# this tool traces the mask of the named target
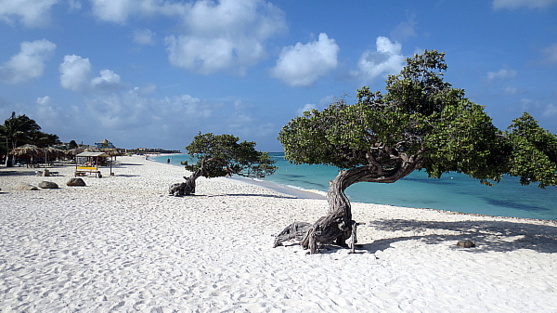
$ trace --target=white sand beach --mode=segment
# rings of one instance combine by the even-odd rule
[[[310,255],[298,245],[273,248],[273,236],[293,221],[313,222],[327,212],[326,200],[301,199],[240,181],[223,178],[198,180],[196,196],[173,197],[166,194],[169,184],[183,181],[184,168],[148,161],[143,156],[118,157],[121,164],[113,169],[115,176],[109,176],[109,169],[103,169],[103,178],[84,177],[87,187],[69,187],[65,184],[73,175],[73,166],[51,168],[59,174],[50,178],[23,174],[33,170],[24,168],[0,168],[0,312],[351,312],[557,312],[557,222],[456,214],[431,210],[353,203],[354,220],[367,224],[358,228],[360,246],[355,254],[333,246],[317,255]],[[19,181],[37,186],[43,180],[56,182],[60,189],[22,191],[11,189]],[[477,248],[458,248],[456,242],[469,238],[477,244]]]

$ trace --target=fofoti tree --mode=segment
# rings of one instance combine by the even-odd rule
[[[279,133],[279,139],[284,147],[285,158],[295,164],[319,164],[332,165],[340,168],[339,174],[330,184],[327,196],[329,205],[329,213],[312,224],[294,224],[287,227],[277,239],[276,246],[297,231],[301,239],[301,245],[316,254],[318,244],[335,243],[346,247],[346,240],[351,237],[355,223],[352,219],[350,203],[344,190],[353,184],[362,182],[393,183],[416,170],[425,170],[430,176],[439,178],[444,173],[452,171],[463,173],[487,185],[497,182],[506,174],[520,177],[522,184],[538,183],[540,188],[557,184],[557,136],[539,127],[538,123],[527,112],[519,118],[504,132],[496,128],[482,107],[465,97],[464,90],[455,88],[443,80],[443,74],[447,68],[443,54],[436,51],[427,51],[407,59],[407,64],[398,75],[390,75],[386,82],[386,93],[373,92],[367,87],[358,90],[356,103],[348,105],[342,98],[321,111],[313,110],[291,120]]]
[[[187,153],[192,157],[191,163],[186,161],[182,163],[188,171],[192,171],[192,175],[184,178],[187,182],[170,185],[169,193],[176,196],[181,195],[187,195],[195,193],[196,179],[202,176],[208,178],[237,175],[247,177],[261,178],[273,174],[277,169],[274,165],[275,161],[265,152],[256,151],[255,147],[256,143],[246,141],[238,142],[239,138],[229,134],[217,135],[210,133],[203,134],[199,133],[194,139],[186,148]]]

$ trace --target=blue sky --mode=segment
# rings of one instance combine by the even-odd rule
[[[231,133],[245,140],[256,141],[259,150],[278,151],[283,149],[276,138],[282,126],[305,109],[326,107],[334,98],[346,96],[351,103],[357,88],[368,85],[373,90],[383,90],[386,76],[399,72],[406,58],[425,49],[444,51],[449,68],[445,77],[455,87],[465,89],[469,99],[485,107],[497,127],[504,129],[524,111],[530,112],[543,127],[557,134],[557,0],[427,1],[367,1],[231,0],[209,1],[142,0],[0,0],[0,121],[8,118],[12,111],[27,115],[36,120],[44,132],[58,134],[61,140],[92,144],[105,138],[122,148],[149,147],[183,149],[198,132]]]

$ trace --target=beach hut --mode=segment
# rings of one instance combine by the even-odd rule
[[[52,165],[54,160],[55,160],[63,156],[65,156],[65,151],[61,149],[49,146],[49,147],[43,149],[45,157],[45,164],[47,164]],[[51,157],[52,161],[49,159]]]
[[[101,151],[95,152],[89,151],[85,151],[76,155],[76,167],[75,176],[82,176],[86,174],[95,174],[98,178],[102,177],[101,173],[99,169],[100,161],[101,158],[107,158],[111,156],[106,153]],[[113,163],[109,162],[110,168],[110,175],[113,176],[112,168],[112,164]]]
[[[41,153],[41,149],[34,145],[26,144],[15,148],[10,152],[10,156],[11,155],[22,158],[28,159],[27,163],[27,167],[31,166],[34,162],[34,157],[38,157]]]

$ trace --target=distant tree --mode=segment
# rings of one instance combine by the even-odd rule
[[[539,183],[540,188],[557,184],[557,136],[539,127],[536,121],[527,113],[515,120],[506,132],[498,130],[480,105],[474,103],[464,96],[464,90],[454,88],[442,79],[447,66],[443,54],[436,51],[426,51],[407,60],[407,64],[398,75],[390,75],[386,82],[386,95],[370,91],[368,86],[358,90],[356,104],[348,105],[342,98],[322,111],[313,110],[291,120],[280,132],[279,139],[284,147],[286,159],[296,164],[323,164],[336,166],[342,170],[330,184],[327,196],[329,204],[329,213],[301,231],[306,231],[300,243],[314,254],[319,243],[334,243],[344,246],[354,230],[350,204],[344,190],[353,184],[361,182],[393,183],[416,170],[425,170],[430,176],[439,178],[442,174],[450,171],[461,172],[488,185],[499,181],[504,174],[520,177],[522,184]]]
[[[202,176],[208,178],[237,175],[247,177],[252,177],[261,178],[273,174],[277,168],[274,165],[275,161],[269,157],[268,153],[256,151],[255,147],[256,143],[247,141],[239,142],[239,138],[232,135],[225,134],[221,135],[214,135],[210,133],[203,134],[199,133],[194,139],[186,148],[187,153],[192,157],[192,164],[186,161],[182,163],[188,171],[193,172],[191,176],[185,178],[186,182],[179,184],[174,184],[169,193],[176,195],[187,195],[195,193],[195,183],[196,179]]]
[[[35,121],[24,114],[16,116],[16,112],[12,112],[10,118],[6,119],[3,125],[0,125],[0,135],[4,138],[8,152],[8,156],[11,150],[19,146],[19,144],[30,143],[31,135],[32,133],[40,130],[41,128]],[[5,160],[6,166],[9,166],[9,155]]]
[[[71,140],[68,145],[69,150],[70,149],[73,149],[78,148],[78,144],[74,141],[76,140]]]
[[[27,142],[31,144],[35,145],[39,147],[45,147],[52,146],[56,145],[60,143],[59,137],[58,136],[54,134],[50,134],[34,130],[36,131],[33,131],[29,132]]]

